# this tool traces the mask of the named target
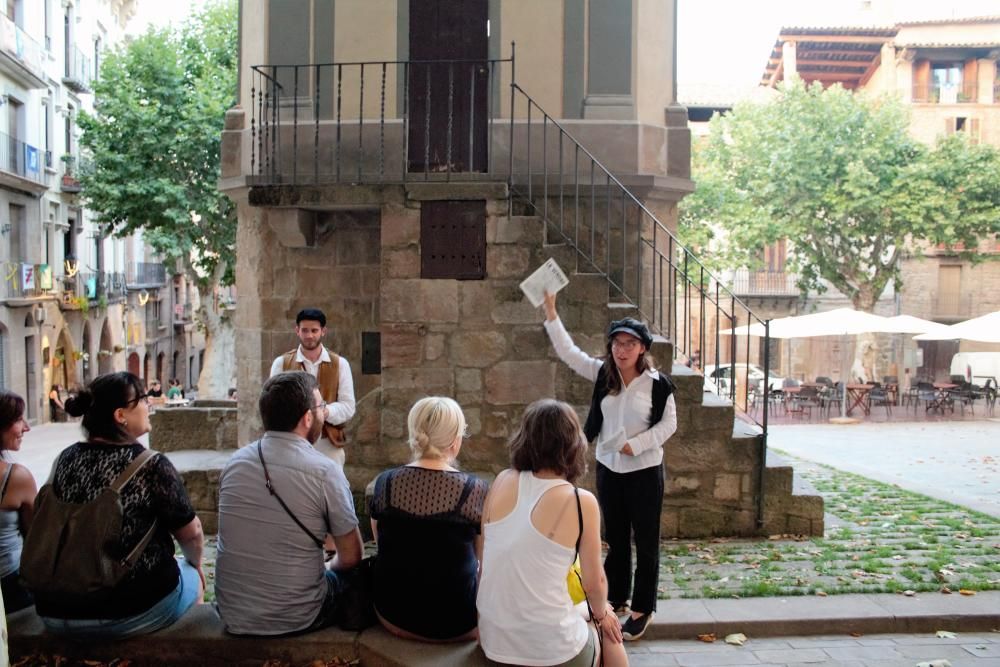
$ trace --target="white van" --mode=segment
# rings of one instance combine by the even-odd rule
[[[955,354],[951,361],[950,374],[963,376],[974,385],[984,386],[988,378],[992,378],[992,386],[997,387],[1000,376],[1000,352],[961,352]]]

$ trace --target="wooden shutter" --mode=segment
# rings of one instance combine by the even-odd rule
[[[931,101],[930,89],[931,71],[931,64],[929,60],[925,59],[914,61],[913,70],[913,93],[912,97],[914,102],[927,102]]]
[[[980,118],[970,118],[968,122],[969,126],[968,132],[971,142],[976,144],[980,143],[981,137],[980,133],[981,131]]]
[[[957,119],[954,117],[944,118],[945,126],[945,135],[949,136],[955,133],[956,129]]]
[[[962,85],[959,94],[959,102],[978,102],[978,61],[973,58],[965,61],[963,68],[963,76]]]
[[[472,280],[485,278],[486,236],[486,223],[485,200],[472,201],[424,201],[421,205],[421,278],[444,278]]]

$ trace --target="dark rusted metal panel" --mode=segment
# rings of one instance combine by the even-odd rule
[[[380,332],[367,332],[362,332],[362,374],[367,375],[377,375],[381,373],[381,349]]]
[[[481,200],[466,201],[424,201],[421,205],[421,277],[469,280],[485,279],[486,273],[486,222],[485,201]]]

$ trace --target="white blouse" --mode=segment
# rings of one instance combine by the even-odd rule
[[[660,421],[650,427],[648,422],[652,407],[652,386],[658,376],[656,370],[649,370],[636,378],[617,395],[607,395],[602,400],[603,423],[598,438],[597,460],[611,470],[618,473],[631,472],[662,464],[664,443],[676,432],[677,422],[675,397],[672,393],[668,398]],[[587,354],[574,344],[559,318],[552,321],[545,321],[544,326],[559,358],[578,374],[592,382],[596,380],[603,361]],[[625,442],[630,445],[634,455],[624,454],[619,451]],[[617,442],[616,435],[624,433],[624,442]],[[605,441],[613,445],[610,449],[599,446]]]

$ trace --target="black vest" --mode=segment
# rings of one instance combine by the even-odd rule
[[[601,367],[595,382],[591,404],[584,428],[584,432],[588,442],[593,441],[598,435],[603,424],[603,413],[601,409],[601,402],[607,394],[605,365]],[[668,397],[675,392],[675,387],[667,376],[658,371],[658,378],[653,382],[652,397],[652,405],[649,423],[650,427],[659,422],[662,417]]]

